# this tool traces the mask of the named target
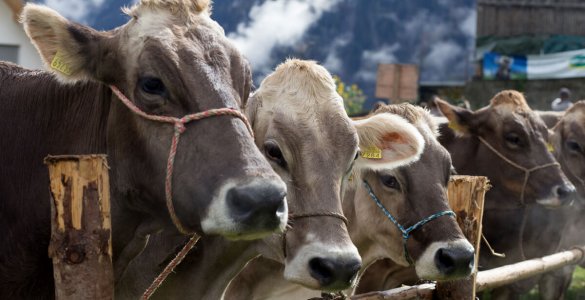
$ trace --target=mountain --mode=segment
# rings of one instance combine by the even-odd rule
[[[213,18],[223,26],[227,34],[250,60],[254,71],[256,85],[277,64],[288,57],[295,57],[317,60],[347,83],[357,83],[373,102],[377,63],[412,63],[420,65],[421,81],[464,81],[471,73],[471,66],[469,62],[475,41],[475,25],[476,19],[475,0],[255,0],[215,0],[213,7]],[[45,0],[39,1],[57,9],[66,16],[101,30],[111,29],[124,23],[128,19],[120,12],[120,7],[131,5],[135,0]]]

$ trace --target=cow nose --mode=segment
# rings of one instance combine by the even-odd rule
[[[276,230],[287,217],[286,193],[286,189],[284,185],[270,182],[256,182],[231,188],[227,193],[226,197],[228,208],[230,211],[230,215],[236,223],[240,223],[247,227],[258,229],[272,230]]]
[[[577,199],[577,193],[576,189],[573,185],[569,183],[565,183],[565,184],[558,185],[554,187],[553,188],[553,192],[556,197],[560,200],[561,205],[570,205],[573,201]]]
[[[444,275],[452,278],[457,277],[463,277],[471,274],[474,264],[474,253],[472,248],[462,247],[456,247],[454,248],[441,248],[437,250],[435,257],[435,263],[439,271]]]
[[[357,259],[353,259],[345,260],[325,258],[316,257],[309,260],[309,267],[311,276],[317,280],[321,286],[321,289],[325,290],[338,291],[350,287],[358,272],[361,267],[361,260]]]

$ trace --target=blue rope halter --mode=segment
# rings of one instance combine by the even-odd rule
[[[374,193],[372,189],[365,179],[363,182],[371,198],[382,211],[390,221],[392,221],[402,233],[404,254],[405,258],[410,265],[414,263],[408,253],[407,246],[407,242],[411,232],[421,227],[427,223],[439,217],[447,215],[455,217],[455,213],[450,210],[439,212],[431,215],[423,219],[411,226],[405,229],[387,209],[383,205]]]

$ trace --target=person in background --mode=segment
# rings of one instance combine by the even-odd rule
[[[572,106],[572,103],[570,99],[571,93],[569,89],[564,87],[560,89],[559,94],[559,98],[554,99],[551,104],[551,107],[553,111],[564,111],[568,109],[568,108]]]

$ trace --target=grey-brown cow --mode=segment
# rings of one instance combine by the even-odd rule
[[[249,242],[231,242],[218,237],[203,237],[193,251],[160,288],[154,296],[159,299],[183,299],[191,297],[206,299],[220,299],[230,281],[250,260],[259,255],[272,259],[282,266],[279,276],[312,289],[325,290],[341,290],[353,285],[361,260],[348,235],[340,200],[343,180],[351,168],[389,168],[406,164],[418,158],[424,143],[421,136],[413,126],[397,116],[383,115],[367,120],[352,122],[344,111],[342,99],[337,93],[331,75],[322,67],[311,61],[289,60],[281,65],[264,80],[249,102],[246,112],[252,123],[256,134],[256,142],[277,172],[287,184],[291,224],[285,235],[274,235],[261,241]],[[178,244],[170,242],[174,238],[166,236],[157,236],[132,266],[131,271],[119,287],[117,296],[126,299],[136,298],[148,285]],[[360,148],[365,149],[374,146],[380,149],[379,159],[357,158],[358,136]],[[152,261],[160,265],[152,267]]]
[[[429,113],[420,107],[405,104],[380,106],[369,118],[390,114],[402,117],[414,125],[425,140],[424,149],[418,160],[406,166],[392,169],[381,168],[371,169],[365,168],[354,170],[353,176],[343,195],[343,210],[349,221],[349,235],[362,256],[363,266],[361,273],[378,259],[389,258],[403,268],[411,263],[415,272],[420,278],[439,280],[453,279],[468,276],[473,269],[474,253],[472,246],[463,236],[454,218],[446,215],[440,216],[442,212],[449,211],[446,195],[446,188],[452,168],[449,153],[437,141],[437,126]],[[230,300],[239,299],[305,299],[319,296],[320,292],[312,291],[284,280],[280,274],[282,267],[266,259],[258,259],[251,262],[231,283],[225,298]],[[381,210],[375,199],[379,201],[405,230],[430,216],[438,216],[410,232],[405,251],[403,234]]]
[[[251,79],[249,65],[225,37],[222,28],[210,19],[209,0],[143,0],[127,11],[132,19],[126,24],[109,32],[101,32],[70,22],[51,9],[30,3],[24,8],[22,19],[27,33],[51,72],[26,70],[0,61],[0,193],[0,233],[5,240],[0,247],[0,299],[54,299],[52,265],[46,253],[50,236],[50,215],[47,171],[42,160],[46,155],[107,153],[110,166],[114,263],[117,277],[122,273],[126,265],[144,246],[147,235],[163,228],[177,232],[173,223],[187,232],[225,235],[236,238],[259,237],[284,228],[287,221],[285,186],[257,148],[237,110],[247,100]],[[180,118],[186,115],[215,109],[229,114],[183,124],[176,119],[170,124],[149,120],[135,113],[112,93],[119,89],[130,105],[151,115]],[[182,133],[176,154],[169,201],[165,202],[165,175],[174,132]],[[173,222],[167,204],[175,209]]]
[[[577,196],[574,186],[568,181],[549,151],[548,142],[548,131],[542,120],[530,109],[521,93],[509,90],[498,93],[491,101],[490,105],[475,112],[451,105],[441,100],[437,101],[438,106],[449,122],[441,125],[439,141],[449,150],[458,174],[487,176],[492,186],[486,197],[483,226],[484,234],[495,250],[506,254],[506,259],[492,256],[490,250],[482,247],[479,268],[491,268],[516,262],[526,258],[540,257],[557,250],[560,240],[559,229],[564,226],[550,221],[562,219],[562,211],[548,209],[573,202]],[[384,268],[392,267],[380,277],[369,276],[367,289],[380,290],[395,287],[396,282],[392,276],[413,274],[407,270],[400,270],[387,261],[375,266],[378,272]],[[496,289],[492,292],[492,299],[512,299],[535,284],[534,279],[517,283],[512,286]],[[367,291],[365,286],[360,292]],[[413,276],[406,276],[411,281]]]

